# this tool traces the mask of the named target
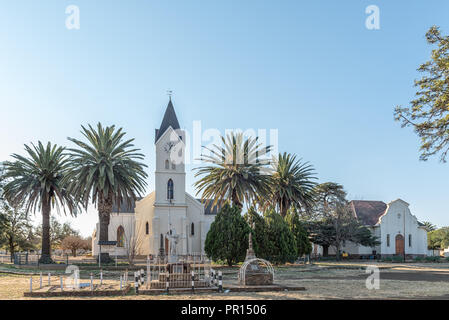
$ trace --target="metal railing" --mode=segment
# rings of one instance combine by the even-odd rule
[[[148,257],[147,262],[147,288],[154,289],[166,289],[167,291],[173,288],[196,288],[207,287],[211,285],[210,277],[211,273],[211,261],[206,255],[200,254],[191,254],[187,255],[177,256],[176,261],[172,262],[166,257]]]

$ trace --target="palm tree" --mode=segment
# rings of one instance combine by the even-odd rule
[[[436,225],[435,225],[428,221],[424,221],[423,223],[422,221],[422,225],[424,229],[428,232],[429,232],[433,231],[437,229]]]
[[[22,156],[17,154],[13,154],[14,162],[4,161],[5,172],[3,177],[7,182],[3,189],[5,197],[11,205],[15,207],[24,205],[27,215],[29,211],[41,210],[42,216],[42,254],[40,258],[40,263],[52,263],[51,255],[50,232],[50,216],[52,208],[56,207],[59,212],[61,206],[65,212],[68,207],[70,214],[75,216],[77,211],[74,199],[67,191],[63,182],[63,177],[68,167],[68,160],[63,153],[65,148],[52,145],[49,141],[46,148],[39,140],[37,147],[33,143],[31,147],[25,145],[25,149],[29,157]]]
[[[266,194],[268,191],[268,180],[269,176],[266,171],[266,167],[269,161],[260,159],[271,150],[271,146],[264,147],[259,143],[257,138],[244,137],[242,133],[231,133],[226,136],[221,138],[223,145],[219,146],[215,144],[210,148],[204,147],[210,154],[204,155],[199,159],[209,164],[198,168],[195,177],[201,176],[203,177],[194,184],[198,190],[197,194],[202,191],[202,199],[208,203],[212,201],[212,207],[221,204],[226,200],[232,201],[232,204],[242,208],[245,201],[249,203],[261,194]]]
[[[277,207],[281,216],[285,217],[288,211],[292,206],[301,209],[309,210],[313,206],[314,198],[313,189],[316,185],[313,180],[316,179],[313,167],[310,164],[301,162],[301,160],[296,160],[296,156],[288,153],[282,153],[272,162],[273,173],[270,178],[270,196],[268,200],[264,201],[266,206],[272,205]]]
[[[127,203],[129,207],[144,191],[147,175],[144,170],[145,164],[138,161],[144,159],[144,155],[138,152],[132,143],[135,139],[123,140],[125,133],[121,128],[115,131],[115,126],[103,127],[99,122],[95,131],[90,125],[86,128],[82,126],[82,134],[87,139],[87,143],[69,137],[68,139],[77,145],[79,149],[70,149],[70,169],[66,177],[69,188],[86,209],[90,201],[97,206],[100,224],[99,241],[108,241],[108,228],[113,205],[120,207],[122,203]],[[106,263],[111,260],[107,253],[102,253],[101,261]]]

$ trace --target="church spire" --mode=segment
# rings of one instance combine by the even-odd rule
[[[163,119],[161,125],[159,129],[156,129],[155,138],[155,142],[159,141],[158,140],[165,132],[170,126],[175,130],[180,128],[180,127],[174,108],[172,103],[171,96],[170,97]]]

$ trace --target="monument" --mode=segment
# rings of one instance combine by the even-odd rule
[[[249,235],[249,246],[246,253],[245,261],[252,260],[250,259],[255,259],[256,257],[255,253],[253,249],[252,236],[252,232],[250,232]],[[254,223],[252,226],[252,229],[254,229]]]
[[[253,248],[252,235],[252,231],[255,227],[253,222],[251,225],[251,231],[249,234],[249,243],[244,263],[240,269],[238,277],[239,283],[246,286],[249,285],[272,285],[274,277],[274,270],[270,262],[266,261],[267,260],[257,258]]]
[[[176,233],[176,229],[172,227],[170,220],[170,216],[169,219],[169,225],[168,230],[169,230],[166,235],[167,238],[169,242],[169,246],[168,261],[170,263],[174,263],[178,261],[177,250],[177,243],[178,245],[180,235]]]

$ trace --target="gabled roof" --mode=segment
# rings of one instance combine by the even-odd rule
[[[156,143],[159,139],[165,132],[170,126],[175,130],[180,129],[180,127],[173,105],[171,99],[170,99],[163,118],[161,125],[159,129],[156,129],[155,136],[155,141]]]
[[[131,203],[129,207],[127,202],[126,199],[123,199],[119,208],[116,203],[113,204],[112,213],[134,213],[135,205],[136,205],[134,201],[132,202]],[[137,197],[137,201],[139,201],[142,199],[141,197]]]
[[[221,208],[220,204],[215,205],[217,206],[212,207],[214,200],[215,199],[210,199],[209,203],[206,206],[206,201],[203,203],[202,199],[198,198],[196,200],[200,202],[200,203],[204,205],[204,214],[207,215],[214,215],[218,214],[218,213]]]
[[[356,217],[363,225],[367,225],[371,226],[375,225],[379,222],[379,218],[384,214],[387,208],[387,204],[381,201],[372,201],[356,200],[352,200],[350,204],[354,213]]]

